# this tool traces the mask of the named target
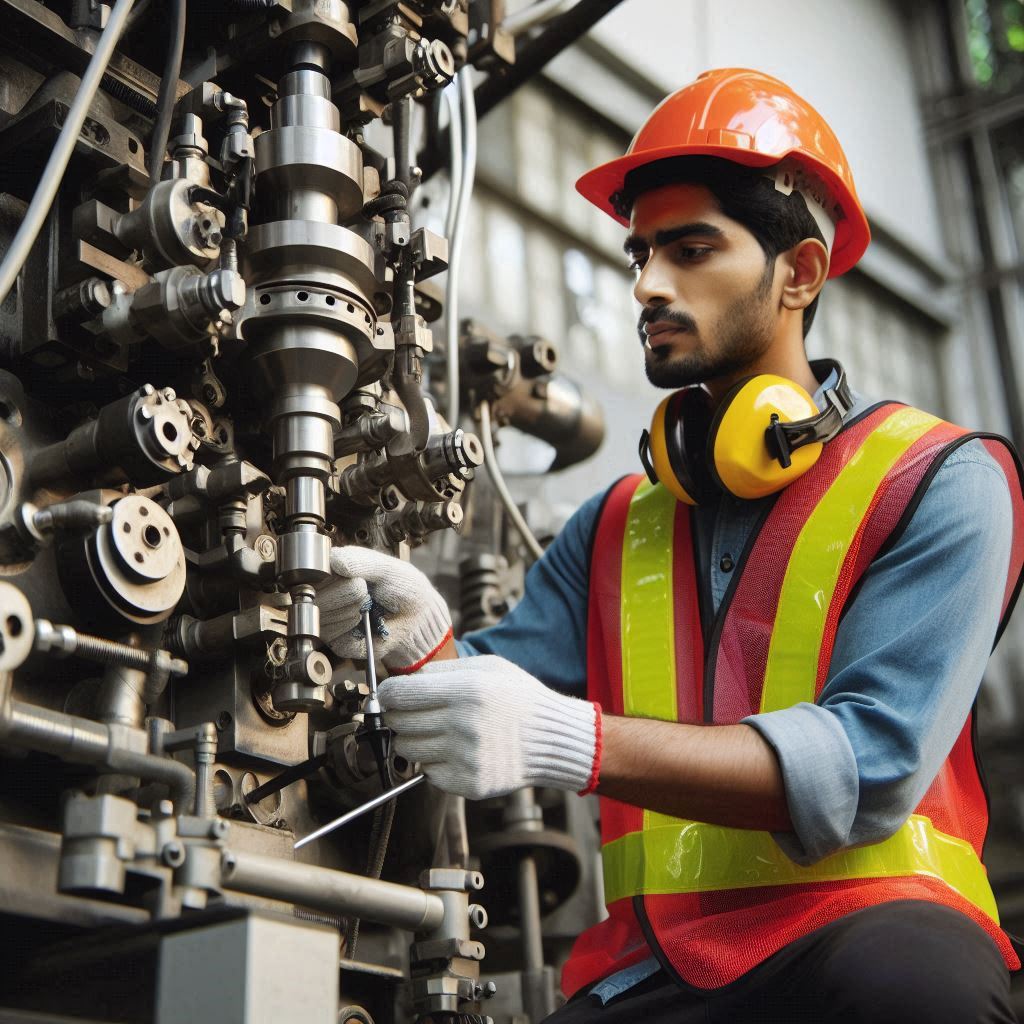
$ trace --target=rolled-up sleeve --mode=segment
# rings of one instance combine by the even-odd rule
[[[1005,477],[980,443],[972,440],[950,455],[936,474],[900,539],[865,572],[860,589],[841,621],[825,686],[817,702],[745,718],[774,748],[781,766],[793,830],[775,835],[781,847],[798,863],[809,864],[845,847],[881,841],[894,833],[917,806],[951,749],[972,708],[999,624],[1012,536],[1012,508]]]

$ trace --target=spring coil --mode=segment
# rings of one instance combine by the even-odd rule
[[[495,625],[508,610],[508,603],[502,588],[500,571],[503,567],[503,560],[487,553],[464,559],[460,565],[460,597],[461,631],[464,633]]]
[[[144,95],[136,91],[122,81],[106,73],[101,80],[101,88],[106,92],[132,109],[146,117],[153,119],[156,115],[156,106],[154,102]]]
[[[294,906],[293,911],[294,918],[328,926],[337,929],[340,933],[346,926],[346,920],[340,916],[304,907]]]

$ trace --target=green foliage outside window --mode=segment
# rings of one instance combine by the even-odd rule
[[[964,0],[966,17],[968,50],[975,82],[979,86],[999,92],[1009,92],[1024,83],[1024,0]]]

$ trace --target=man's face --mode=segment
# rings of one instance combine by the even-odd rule
[[[633,204],[630,235],[624,247],[638,276],[633,295],[643,307],[638,326],[648,379],[658,387],[675,388],[739,376],[768,350],[775,336],[778,302],[773,293],[774,261],[767,266],[763,248],[746,228],[722,214],[711,192],[701,186],[672,184],[642,193]]]

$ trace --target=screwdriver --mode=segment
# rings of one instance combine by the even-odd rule
[[[378,764],[384,791],[369,801],[330,822],[294,843],[294,848],[297,849],[339,828],[412,788],[426,779],[425,774],[420,773],[390,789],[390,775],[387,764],[388,731],[381,722],[381,708],[377,695],[377,683],[372,634],[371,607],[369,600],[362,610],[362,622],[367,648],[367,680],[370,690],[364,709],[364,727],[361,734],[369,740]]]
[[[370,692],[364,708],[364,725],[359,734],[368,740],[374,755],[383,790],[388,791],[391,781],[388,766],[389,731],[382,725],[381,714],[382,710],[377,694],[377,683],[371,617],[372,601],[368,599],[365,606],[361,608],[362,624],[367,647],[367,680]],[[264,783],[245,796],[246,803],[256,803],[277,792],[294,782],[313,774],[326,764],[328,756],[324,752],[290,768]]]
[[[378,697],[378,691],[373,640],[373,627],[371,615],[372,601],[368,599],[362,609],[362,623],[366,645],[366,667],[367,681],[370,692],[364,707],[364,723],[360,735],[368,740],[376,761],[383,789],[388,790],[391,782],[388,764],[389,744],[389,731],[383,726],[381,716],[382,710]]]

